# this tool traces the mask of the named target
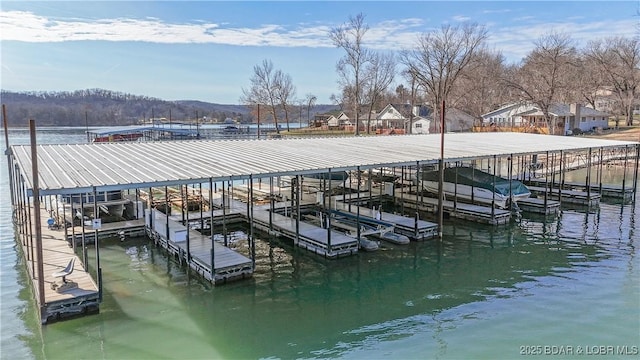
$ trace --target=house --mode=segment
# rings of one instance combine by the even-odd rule
[[[457,132],[472,131],[476,118],[473,116],[461,110],[454,108],[446,109],[445,114],[445,132]]]
[[[428,134],[430,129],[431,121],[430,119],[418,116],[414,118],[411,122],[411,134]]]
[[[429,106],[425,105],[397,104],[388,104],[381,111],[361,114],[359,114],[360,131],[369,131],[380,134],[400,134],[404,133],[421,134],[427,134],[431,132],[439,132],[439,130],[434,128],[436,124],[433,119],[433,111]],[[446,115],[446,131],[470,131],[473,127],[475,119],[474,117],[458,109],[447,109]],[[336,115],[330,115],[324,119],[326,126],[330,129],[339,129],[347,131],[354,131],[355,120],[344,111]]]
[[[482,125],[474,130],[479,131],[508,131],[531,132],[550,134],[552,132],[548,127],[543,111],[536,105],[531,103],[515,103],[500,108],[486,114],[482,115]],[[553,130],[556,135],[564,135],[571,134],[578,131],[582,132],[591,131],[598,128],[607,128],[609,114],[580,104],[575,103],[573,104],[552,104],[549,108],[549,114]]]
[[[383,128],[401,129],[406,133],[410,133],[425,134],[429,132],[431,121],[430,117],[431,109],[425,105],[397,104],[388,104],[378,113],[376,126]]]
[[[439,132],[439,123],[433,119],[433,112],[432,108],[426,105],[414,105],[413,107],[409,104],[389,104],[379,113],[378,118],[383,127],[401,128],[411,132],[421,134]],[[470,131],[472,130],[475,120],[473,116],[459,109],[452,108],[445,111],[445,131],[449,132]]]

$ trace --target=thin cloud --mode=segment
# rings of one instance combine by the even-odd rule
[[[216,23],[199,19],[191,23],[167,23],[157,18],[148,17],[142,19],[120,18],[94,20],[73,18],[50,18],[23,11],[8,11],[0,13],[1,40],[7,40],[36,43],[41,42],[53,43],[57,42],[91,40],[96,41],[130,41],[172,44],[213,44],[245,46],[300,47],[318,48],[333,47],[328,35],[332,24],[315,22],[292,25],[265,24],[252,28],[231,26],[227,23]],[[491,23],[485,24],[490,32],[489,46],[501,51],[508,60],[519,60],[532,49],[534,41],[551,30],[570,34],[580,44],[585,44],[588,40],[613,36],[633,37],[637,28],[637,20],[609,21],[605,20],[585,23],[565,20],[561,22],[534,22],[532,17],[526,22],[522,19],[511,19],[512,26],[505,26],[501,23]],[[365,39],[366,46],[376,50],[394,50],[413,47],[419,35],[437,28],[442,24],[414,17],[371,23]],[[455,16],[456,21],[468,21],[469,17]]]
[[[299,24],[295,27],[272,24],[265,24],[254,28],[238,27],[234,28],[224,23],[213,23],[199,19],[193,23],[177,24],[164,22],[157,18],[132,19],[124,18],[91,20],[81,19],[53,19],[22,11],[10,11],[0,14],[0,24],[3,29],[2,40],[29,42],[60,42],[89,40],[100,41],[137,41],[153,43],[178,44],[203,43],[244,46],[309,47],[333,47],[328,35],[332,27],[322,24]],[[419,18],[407,18],[403,19],[384,21],[371,26],[367,36],[367,45],[379,49],[391,49],[415,40],[417,34],[424,30],[424,20]]]
[[[454,21],[463,22],[469,21],[471,18],[467,16],[457,15],[455,16],[452,17],[452,18]]]
[[[595,39],[604,39],[612,36],[633,37],[635,20],[631,19],[617,22],[603,21],[584,23],[569,22],[565,21],[559,22],[550,22],[498,28],[490,27],[491,35],[489,41],[493,47],[502,51],[506,58],[512,61],[517,61],[525,57],[531,50],[535,41],[543,36],[547,35],[552,31],[558,33],[564,33],[569,34],[576,43],[577,48],[583,47],[589,41]]]
[[[269,24],[254,28],[232,28],[222,24],[200,21],[195,23],[179,24],[166,23],[156,18],[136,19],[121,18],[92,20],[76,19],[51,19],[28,12],[18,11],[9,11],[0,14],[0,25],[3,31],[1,36],[2,40],[29,42],[57,42],[91,40],[98,41],[138,41],[154,43],[182,44],[191,43],[209,43],[231,45],[301,47],[327,47],[332,45],[327,38],[328,27],[324,26],[307,27],[296,29],[288,29],[279,25]]]
[[[511,12],[511,9],[499,9],[497,10],[483,10],[482,13],[485,14],[498,14]]]

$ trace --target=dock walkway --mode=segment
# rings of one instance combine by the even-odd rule
[[[356,254],[358,251],[358,240],[335,230],[327,231],[329,230],[299,220],[298,230],[299,228],[298,236],[296,236],[296,219],[279,214],[275,212],[271,213],[271,223],[269,220],[270,212],[268,206],[258,206],[254,208],[253,219],[257,227],[262,230],[274,234],[288,237],[294,240],[293,244],[328,258],[336,258]],[[328,236],[330,232],[330,241]]]
[[[173,255],[177,255],[181,262],[184,261],[193,269],[207,280],[217,284],[253,276],[253,264],[252,260],[223,245],[211,240],[211,236],[205,236],[194,230],[189,229],[185,226],[169,218],[164,213],[152,209],[152,215],[146,216],[147,231],[150,238],[160,245]],[[189,247],[187,247],[187,235]]]
[[[437,231],[438,225],[434,223],[426,221],[413,218],[408,217],[385,212],[380,212],[380,220],[394,224],[394,232],[408,237],[413,240],[425,240],[433,238],[437,235]],[[356,215],[359,207],[360,216],[364,218],[376,219],[376,210],[368,208],[346,203],[339,201],[342,196],[338,196],[335,205],[337,209]]]
[[[599,193],[603,197],[618,199],[622,199],[624,202],[633,200],[634,190],[633,186],[628,186],[624,188],[622,186],[607,184],[590,184],[588,187],[586,183],[572,182],[563,182],[563,189],[568,190],[581,191],[585,192],[588,190],[593,193]],[[527,183],[533,186],[543,187],[551,185],[554,189],[558,189],[562,185],[557,181],[553,183],[549,182],[545,182],[545,178],[537,178],[528,180]]]
[[[44,278],[40,280],[44,281],[44,303],[40,305],[40,296],[39,283],[37,277],[37,258],[32,258],[31,244],[27,244],[28,234],[20,234],[19,237],[25,257],[25,261],[33,287],[36,301],[38,306],[41,310],[40,318],[42,325],[75,315],[98,312],[101,298],[98,286],[88,271],[85,270],[81,258],[76,255],[65,238],[63,229],[49,229],[46,221],[42,221],[41,228],[42,238]],[[73,272],[65,278],[78,286],[59,292],[53,289],[52,285],[57,282],[59,284],[62,280],[51,277],[53,273],[63,270],[74,256],[75,258]],[[49,219],[49,213],[45,208],[39,209],[41,219]],[[35,225],[33,206],[31,204],[32,222]]]
[[[549,189],[544,187],[528,186],[531,193],[539,197],[543,197],[546,191],[548,199],[558,200],[563,203],[587,206],[595,206],[599,204],[601,197],[600,193],[594,192],[589,193],[582,191],[560,189]]]

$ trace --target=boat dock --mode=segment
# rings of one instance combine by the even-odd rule
[[[532,194],[542,198],[544,197],[546,192],[548,199],[558,200],[563,203],[585,206],[595,206],[599,204],[601,197],[600,193],[593,192],[589,193],[581,191],[558,189],[549,189],[544,187],[528,186],[528,187]]]
[[[68,313],[77,313],[97,309],[102,294],[99,241],[95,241],[95,265],[88,266],[83,240],[84,261],[78,261],[70,278],[78,283],[78,294],[71,291],[58,301],[58,294],[45,290],[52,283],[51,274],[64,268],[70,258],[78,260],[68,242],[68,229],[56,230],[33,224],[32,217],[23,215],[42,198],[55,197],[68,204],[74,196],[81,196],[80,216],[74,211],[68,211],[74,223],[77,216],[83,220],[83,227],[71,229],[71,245],[76,246],[78,231],[84,239],[140,232],[140,222],[106,225],[112,217],[144,219],[145,231],[150,238],[207,280],[216,283],[252,276],[255,266],[254,228],[292,239],[295,245],[329,258],[356,254],[360,245],[358,240],[331,229],[329,217],[326,225],[316,226],[301,221],[301,207],[311,201],[326,215],[335,206],[325,196],[341,191],[328,180],[318,188],[324,195],[312,194],[303,187],[314,174],[362,174],[370,171],[369,179],[379,180],[379,198],[372,200],[372,180],[367,183],[369,193],[351,194],[350,205],[390,201],[403,213],[417,216],[395,218],[393,214],[379,213],[382,219],[393,222],[408,235],[430,238],[435,230],[432,223],[422,222],[418,217],[427,212],[438,214],[438,236],[443,236],[444,216],[495,225],[507,224],[512,212],[495,207],[466,204],[447,196],[443,201],[423,195],[416,190],[396,189],[386,180],[396,180],[390,174],[418,174],[426,168],[461,166],[476,166],[480,169],[490,168],[508,172],[510,177],[538,163],[534,156],[543,155],[553,168],[555,155],[588,153],[587,169],[591,170],[593,150],[624,149],[624,159],[633,158],[634,170],[632,183],[635,198],[640,152],[640,143],[578,137],[565,137],[515,133],[453,133],[441,134],[447,146],[441,149],[436,144],[436,135],[312,138],[232,141],[136,142],[105,143],[98,146],[90,144],[36,144],[35,121],[29,122],[31,145],[10,145],[5,138],[11,201],[16,241],[21,244],[43,323]],[[216,230],[209,236],[201,235],[191,227],[206,228],[207,215],[210,230],[227,220],[247,219],[250,229],[248,256],[215,242]],[[99,194],[123,190],[135,191],[135,215],[117,213],[105,215],[98,198]],[[222,190],[220,207],[213,203],[211,191],[204,193],[203,188]],[[288,186],[276,192],[273,180],[291,178]],[[561,201],[566,203],[577,196],[563,189]],[[163,201],[168,215],[177,207],[179,216],[167,216],[158,210]],[[37,223],[49,214],[32,211]],[[599,201],[599,195],[587,196],[587,205]],[[96,270],[93,279],[86,271],[89,267]],[[191,194],[188,188],[201,190],[199,195]],[[288,207],[294,214],[290,218],[283,210]],[[83,204],[92,199],[93,210]],[[40,259],[35,272],[34,258]],[[239,186],[240,182],[250,190],[245,191]],[[373,176],[374,171],[380,171],[381,177]],[[359,193],[362,182],[355,185]],[[413,181],[413,176],[402,178]],[[141,194],[148,190],[146,199]]]
[[[268,233],[279,236],[284,236],[293,240],[295,245],[327,258],[336,258],[357,254],[359,246],[358,240],[335,230],[330,230],[310,224],[301,220],[299,222],[294,218],[282,215],[276,212],[270,212],[267,206],[256,207],[257,211],[253,212],[253,222],[257,228]]]
[[[42,289],[37,281],[38,271],[38,261],[33,252],[33,245],[28,244],[28,234],[24,233],[19,237],[28,270],[36,299],[41,310],[40,319],[42,325],[78,315],[98,312],[101,299],[99,288],[80,257],[76,255],[65,238],[63,228],[51,229],[44,221],[40,229],[42,240],[42,262],[43,268]],[[54,278],[52,274],[62,271],[73,258],[75,259],[72,273],[66,276],[66,280],[73,285],[67,289],[62,288],[58,290],[53,288],[62,283],[60,278]],[[40,208],[39,215],[43,218],[48,218],[49,214],[46,209]],[[43,303],[40,303],[40,291],[44,292]],[[30,212],[35,213],[32,204]]]
[[[143,219],[138,219],[136,220],[128,220],[101,224],[101,228],[97,230],[98,238],[99,239],[114,237],[126,238],[143,236],[145,233],[145,225]],[[75,226],[66,229],[66,238],[69,243],[81,244],[83,241],[83,237],[85,243],[91,243],[95,241],[96,231],[89,226]]]
[[[554,215],[559,213],[560,209],[560,202],[547,199],[546,204],[544,199],[539,198],[535,198],[529,197],[530,198],[521,199],[517,202],[517,206],[524,212],[534,213],[546,215]]]
[[[596,193],[600,194],[602,198],[621,199],[624,203],[633,200],[634,191],[633,187],[626,186],[628,187],[606,184],[592,184],[588,185],[585,183],[572,182],[554,183],[549,183],[545,182],[545,179],[531,179],[527,181],[531,186],[545,187],[550,185],[555,189],[562,187],[563,189],[568,190]]]
[[[442,204],[444,214],[452,218],[456,218],[485,224],[496,225],[503,225],[509,223],[511,216],[511,212],[507,210],[478,205],[459,202],[455,202],[450,200],[443,200]],[[431,213],[438,213],[438,199],[430,197],[418,195],[417,198],[415,193],[409,194],[405,193],[403,197],[395,196],[396,205]]]
[[[241,254],[212,240],[210,236],[205,236],[200,233],[172,220],[163,213],[154,209],[145,219],[146,227],[148,236],[172,255],[177,256],[180,262],[185,262],[189,267],[209,281],[216,284],[222,283],[253,276],[253,261]]]
[[[437,232],[438,224],[414,218],[394,214],[386,212],[379,211],[380,220],[393,224],[394,228],[394,232],[408,237],[412,240],[426,240],[431,239],[437,236]],[[345,203],[340,201],[335,201],[336,208],[346,212],[357,217],[358,211],[360,217],[375,220],[378,212],[377,210],[372,209],[352,204]],[[336,198],[340,199],[341,195]]]

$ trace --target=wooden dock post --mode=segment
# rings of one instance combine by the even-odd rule
[[[94,185],[92,189],[93,199],[93,208],[94,212],[93,216],[94,220],[93,224],[94,234],[94,242],[96,258],[96,279],[98,287],[99,299],[102,300],[102,285],[100,261],[99,250],[99,242],[98,231],[101,223],[96,223],[96,220],[100,219],[98,211],[97,198],[97,191]]]
[[[254,187],[253,180],[253,176],[251,173],[249,176],[249,188],[248,199],[249,209],[248,213],[249,221],[249,237],[252,266],[253,270],[255,270],[256,264],[255,238],[254,235],[254,203],[253,190],[254,192],[253,185]]]
[[[46,312],[44,278],[43,251],[41,226],[40,207],[39,181],[38,164],[37,151],[36,136],[35,121],[31,119],[29,121],[31,148],[32,173],[33,181],[33,189],[32,191],[34,207],[34,213],[36,248],[37,274],[38,288],[38,304],[40,308],[40,318],[42,319]]]
[[[492,185],[494,190],[496,185],[496,178],[497,176],[496,172],[497,170],[496,155],[493,155],[493,183]],[[495,222],[495,210],[496,206],[495,199],[495,190],[492,193],[491,214],[492,223],[493,222]]]
[[[635,204],[637,190],[638,174],[638,170],[640,159],[640,145],[639,143],[636,147],[635,162],[634,171],[633,192],[633,201]]]
[[[211,251],[210,255],[211,259],[211,267],[212,279],[215,275],[215,266],[214,235],[214,217],[213,194],[213,180],[211,176],[209,179],[209,198],[208,196],[210,215],[210,229]]]

